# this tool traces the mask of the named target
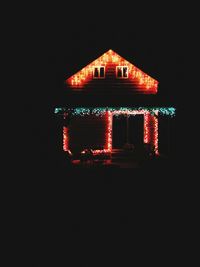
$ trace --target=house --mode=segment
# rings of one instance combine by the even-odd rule
[[[140,147],[150,147],[155,155],[160,155],[159,138],[159,128],[160,118],[167,116],[170,118],[175,115],[175,108],[159,105],[159,99],[156,100],[159,82],[154,78],[144,72],[132,63],[122,57],[110,49],[102,55],[73,75],[65,80],[65,90],[68,95],[68,100],[60,107],[55,108],[55,114],[62,116],[64,121],[63,132],[63,151],[70,151],[74,154],[78,155],[86,149],[91,149],[94,155],[103,154],[112,155],[114,150],[133,149]],[[72,107],[72,103],[75,103]]]

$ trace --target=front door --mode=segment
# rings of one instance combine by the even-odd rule
[[[123,148],[126,143],[132,144],[136,147],[141,146],[143,143],[144,133],[143,135],[144,129],[144,122],[143,115],[134,115],[136,116],[131,115],[127,117],[127,115],[114,115],[113,118],[113,148],[119,148],[117,149]]]
[[[141,147],[143,145],[144,135],[144,116],[142,115],[136,115],[134,116],[130,116],[129,119],[129,127],[128,125],[129,131],[129,143],[133,144],[135,148],[136,147]]]

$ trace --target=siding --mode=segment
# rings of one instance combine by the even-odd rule
[[[106,143],[107,125],[106,116],[85,115],[84,117],[78,116],[73,118],[68,128],[68,146],[70,150],[74,153],[80,152],[81,151],[86,148],[97,149],[102,149],[105,147]]]
[[[100,92],[105,93],[109,91],[109,93],[113,91],[114,95],[123,93],[124,94],[128,93],[141,94],[155,94],[156,92],[154,88],[151,88],[147,89],[144,84],[140,84],[138,79],[136,78],[133,79],[129,73],[129,78],[125,79],[126,78],[121,78],[121,79],[116,77],[116,66],[118,66],[118,64],[114,63],[110,63],[106,65],[105,66],[105,78],[103,79],[94,79],[93,76],[93,71],[88,71],[87,77],[83,84],[79,85],[71,85],[70,80],[71,79],[67,80],[67,84],[69,88],[73,89],[75,91],[96,92]]]
[[[108,136],[107,125],[107,115],[102,116],[88,115],[82,116],[84,117],[78,116],[73,118],[68,128],[64,127],[64,131],[66,135],[63,140],[64,140],[64,150],[69,149],[74,153],[78,153],[87,148],[96,149],[105,149],[107,144],[106,144]],[[148,128],[148,138],[147,143],[152,144],[158,150],[157,143],[158,139],[156,126],[155,122],[158,120],[154,116],[149,114],[147,126]],[[143,132],[140,134],[143,135]],[[67,141],[65,144],[65,140]],[[144,132],[144,126],[143,129]]]

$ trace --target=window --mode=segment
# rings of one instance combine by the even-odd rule
[[[93,78],[105,78],[105,67],[103,66],[95,66],[93,72]]]
[[[116,77],[119,78],[128,78],[128,67],[126,66],[117,66],[116,69]]]

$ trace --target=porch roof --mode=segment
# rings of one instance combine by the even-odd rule
[[[160,115],[171,116],[171,117],[175,116],[176,109],[173,107],[76,107],[72,108],[64,107],[57,107],[54,109],[54,113],[58,115],[62,115],[65,113],[70,113],[70,114],[75,116],[80,115],[78,116],[91,115],[96,115],[98,116],[103,115],[107,112],[115,113],[115,114],[119,115],[126,114],[131,115],[144,114],[148,112],[149,112],[154,115],[157,115],[158,112]]]

